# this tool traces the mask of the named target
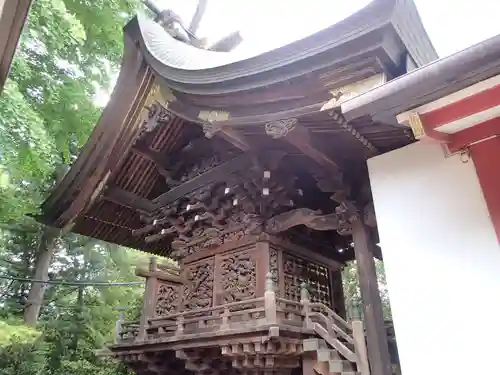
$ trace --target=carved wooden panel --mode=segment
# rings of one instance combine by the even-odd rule
[[[274,249],[271,248],[269,251],[269,272],[271,273],[274,286],[275,286],[275,291],[278,296],[280,295],[279,280],[279,263],[278,251]]]
[[[156,316],[162,316],[167,315],[173,313],[178,310],[179,298],[180,286],[164,282],[160,282],[157,286],[156,294],[155,313]]]
[[[298,257],[289,253],[283,252],[284,295],[284,298],[293,300],[300,301],[300,294],[301,284],[305,282],[309,290],[311,301],[324,303],[326,305],[331,307],[331,296],[329,271],[327,267]]]
[[[188,266],[185,269],[185,275],[186,283],[183,288],[182,305],[182,310],[190,310],[210,307],[212,305],[213,297],[214,275],[214,258],[212,257]]]
[[[220,289],[221,293],[219,303],[223,304],[251,299],[256,297],[257,277],[257,264],[255,255],[248,251],[243,251],[227,255],[220,259],[220,278],[221,282]]]

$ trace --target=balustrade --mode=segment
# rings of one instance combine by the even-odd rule
[[[302,282],[299,302],[277,296],[272,272],[266,275],[264,296],[202,308],[179,311],[180,302],[171,309],[164,306],[158,308],[160,298],[160,305],[167,303],[164,294],[158,294],[159,288],[170,288],[177,299],[170,299],[178,302],[183,280],[171,270],[161,270],[153,259],[147,271],[140,270],[136,273],[146,278],[146,286],[141,317],[139,321],[117,323],[117,344],[121,344],[159,340],[175,341],[182,339],[196,338],[204,335],[213,336],[232,334],[257,329],[265,330],[276,326],[300,328],[307,336],[314,333],[321,337],[335,350],[348,360],[357,364],[358,371],[363,375],[369,375],[369,369],[363,324],[361,320],[347,321],[322,302],[311,302],[306,284]]]

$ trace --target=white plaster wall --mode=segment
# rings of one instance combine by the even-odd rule
[[[368,165],[389,292],[403,375],[449,375],[496,374],[500,371],[496,362],[500,355],[500,324],[497,317],[500,313],[500,248],[481,190],[472,160],[464,164],[457,155],[446,159],[439,145],[419,143],[370,159]]]

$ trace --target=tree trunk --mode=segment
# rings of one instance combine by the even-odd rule
[[[36,265],[34,279],[37,280],[48,280],[48,272],[57,239],[59,238],[61,231],[55,228],[46,227],[41,237],[37,252]],[[32,282],[24,312],[24,321],[26,325],[34,326],[37,324],[40,311],[45,291],[45,285],[40,282]]]

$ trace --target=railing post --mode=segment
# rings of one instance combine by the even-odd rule
[[[304,320],[306,328],[309,328],[310,322],[309,316],[310,310],[310,299],[309,292],[307,289],[307,284],[304,282],[301,283],[300,296],[300,302],[302,305],[302,309],[304,317]]]
[[[180,336],[184,334],[184,317],[183,315],[179,315],[176,320],[177,324],[177,327],[175,335],[178,336]]]
[[[268,272],[266,276],[266,280],[264,298],[264,304],[265,316],[268,324],[277,324],[277,308],[276,297],[273,279],[272,273]]]
[[[363,322],[361,319],[361,314],[358,307],[353,305],[351,309],[351,314],[352,322],[351,320],[352,331],[354,342],[354,346],[357,362],[357,366],[358,372],[362,375],[370,375],[370,369],[368,359],[364,328]]]
[[[115,344],[118,344],[121,340],[121,334],[123,318],[123,311],[119,311],[119,314],[118,319],[116,323],[115,330]]]
[[[140,321],[139,331],[135,341],[144,341],[147,337],[147,330],[149,323],[149,319],[154,316],[156,294],[157,278],[153,276],[146,277],[146,282],[143,302],[143,306]],[[150,257],[149,271],[153,272],[157,272],[157,265],[155,257]]]
[[[223,312],[222,315],[222,319],[221,330],[225,330],[229,329],[229,319],[230,311],[228,307],[225,307]]]

